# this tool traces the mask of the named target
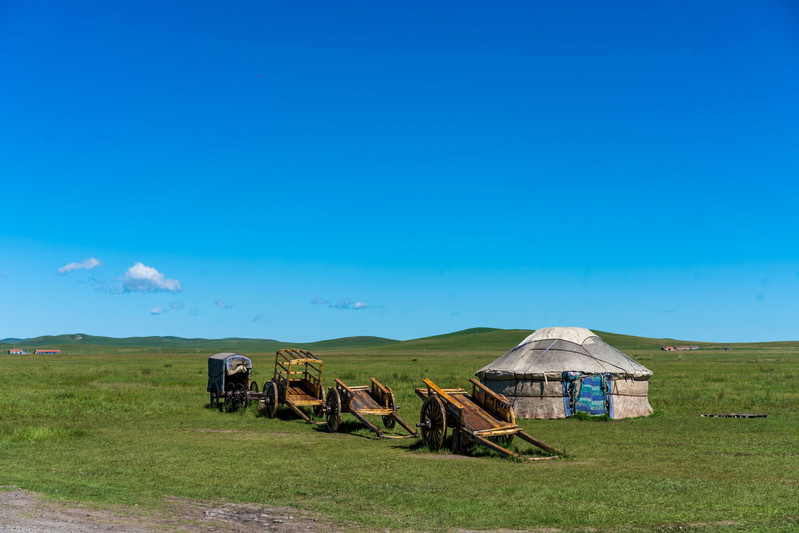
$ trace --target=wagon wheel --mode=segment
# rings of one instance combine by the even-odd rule
[[[238,410],[239,404],[238,390],[235,388],[226,394],[228,399],[229,397],[228,404],[229,410],[234,412]]]
[[[242,383],[237,383],[232,394],[233,400],[233,411],[237,410],[240,405],[243,411],[245,411],[248,405],[248,397],[246,388]]]
[[[233,391],[233,385],[228,383],[225,387],[224,399],[223,402],[225,411],[229,411],[235,408],[233,405],[233,399],[232,395]]]
[[[326,420],[329,432],[337,432],[341,422],[341,401],[339,393],[336,389],[331,387],[327,395],[326,404]]]
[[[395,425],[396,421],[393,415],[383,415],[382,419],[384,427],[388,429],[392,429]],[[389,393],[387,397],[387,406],[385,407],[392,409],[392,411],[396,411],[395,405],[395,399],[392,391],[389,388]]]
[[[273,418],[276,416],[278,404],[278,394],[277,385],[274,381],[270,381],[266,389],[265,409],[265,413],[269,418]]]
[[[250,385],[250,389],[248,389],[252,392],[258,393],[259,392],[259,388],[257,383],[256,381],[252,381]]]
[[[423,441],[433,450],[437,450],[441,448],[444,442],[446,435],[446,416],[444,408],[440,400],[434,396],[428,396],[423,405],[420,417],[420,424]]]

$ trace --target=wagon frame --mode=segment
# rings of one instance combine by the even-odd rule
[[[369,429],[382,438],[419,438],[417,432],[396,414],[399,407],[396,403],[392,389],[383,385],[372,376],[370,385],[360,386],[348,386],[339,379],[335,379],[335,385],[328,390],[325,408],[326,423],[330,432],[337,432],[340,426],[342,413],[350,413]],[[388,429],[392,429],[397,423],[410,433],[406,435],[387,435],[378,427],[364,417],[368,415],[382,416],[383,425]]]
[[[323,362],[307,350],[295,349],[282,349],[276,351],[274,377],[268,384],[264,384],[263,399],[261,408],[269,418],[274,418],[277,413],[277,409],[280,404],[286,404],[305,421],[312,424],[320,424],[325,422],[316,422],[303,411],[301,407],[311,407],[317,417],[324,414],[325,397],[321,380]]]
[[[429,379],[424,378],[425,388],[416,388],[415,392],[424,402],[420,415],[420,422],[417,426],[421,428],[422,439],[433,449],[438,450],[443,446],[448,428],[452,427],[451,449],[456,453],[464,452],[471,444],[479,444],[506,456],[533,461],[552,459],[562,456],[562,452],[531,436],[516,424],[512,406],[506,397],[492,391],[474,378],[470,379],[472,386],[472,394],[463,389],[441,389]],[[489,438],[509,445],[515,435],[539,448],[555,455],[544,457],[525,457],[509,450]]]

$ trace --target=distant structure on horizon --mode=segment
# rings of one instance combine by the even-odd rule
[[[60,354],[60,350],[56,349],[42,349],[40,350],[36,350],[35,349],[34,354],[53,354],[55,355]]]
[[[696,350],[700,348],[699,346],[695,345],[688,345],[686,346],[664,346],[660,349],[663,351],[677,351]]]
[[[8,352],[10,354],[26,354],[26,352],[22,349],[9,349]]]

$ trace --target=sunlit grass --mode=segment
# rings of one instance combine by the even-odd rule
[[[547,421],[519,420],[528,433],[568,453],[564,460],[530,464],[505,459],[478,447],[467,457],[431,451],[414,440],[380,440],[346,414],[339,434],[306,424],[283,407],[276,419],[211,410],[205,390],[207,354],[99,353],[43,358],[0,355],[0,365],[13,370],[0,392],[0,485],[14,485],[64,499],[160,507],[165,496],[264,503],[305,508],[360,527],[423,530],[573,528],[663,530],[681,523],[696,530],[791,531],[797,527],[799,480],[798,354],[788,349],[709,349],[677,354],[632,347],[628,352],[654,371],[649,395],[656,414],[643,419],[612,421],[562,420]],[[443,387],[465,387],[475,371],[502,353],[507,346],[472,348],[469,342],[457,339],[412,345],[409,350],[373,348],[317,354],[325,360],[323,379],[328,386],[338,377],[349,385],[365,385],[372,376],[394,389],[402,418],[413,426],[418,420],[421,402],[413,392],[427,376]],[[271,378],[274,354],[252,354],[258,384]],[[701,413],[757,412],[769,415],[766,419],[707,419]],[[513,441],[513,449],[532,452],[524,442]]]

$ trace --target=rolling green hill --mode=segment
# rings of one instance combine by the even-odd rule
[[[304,348],[313,351],[342,351],[367,349],[371,352],[387,353],[404,352],[435,352],[474,351],[503,353],[523,340],[532,330],[485,328],[471,328],[465,330],[405,341],[369,336],[348,337],[304,343],[286,342],[270,339],[227,338],[221,339],[187,338],[167,336],[117,338],[82,334],[66,334],[25,339],[11,338],[0,340],[0,349],[6,350],[12,346],[27,349],[56,348],[68,353],[95,353],[111,349],[128,352],[166,352],[170,351],[211,353],[225,351],[235,351],[245,353],[269,353],[281,348]],[[599,331],[594,332],[619,350],[656,350],[665,345],[696,344],[703,348],[718,349],[725,347],[756,349],[774,349],[794,347],[797,342],[741,343],[710,343],[672,339],[639,337]]]
[[[222,339],[185,338],[171,336],[161,337],[138,337],[118,338],[80,334],[64,334],[55,336],[44,336],[27,339],[2,339],[0,343],[4,350],[12,346],[28,349],[55,348],[68,352],[83,351],[87,353],[100,351],[104,348],[126,349],[126,351],[153,351],[158,350],[162,352],[172,350],[183,352],[191,351],[210,352],[230,351],[247,352],[272,352],[279,348],[302,347],[313,350],[341,350],[349,348],[361,348],[378,346],[398,342],[394,340],[368,336],[350,337],[306,343],[290,343],[269,339],[226,338]]]

